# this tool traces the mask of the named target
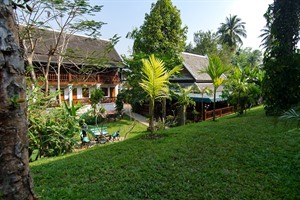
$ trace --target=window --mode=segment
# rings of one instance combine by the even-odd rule
[[[104,96],[109,96],[108,93],[108,88],[101,88],[104,93]]]
[[[82,97],[86,97],[89,98],[89,88],[82,88]]]

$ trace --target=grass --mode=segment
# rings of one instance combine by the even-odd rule
[[[215,122],[208,121],[157,132],[161,135],[155,140],[148,140],[142,126],[139,132],[135,132],[132,137],[124,141],[107,145],[99,145],[87,150],[65,156],[38,161],[31,164],[31,170],[34,178],[36,194],[43,199],[158,199],[300,199],[300,132],[290,131],[291,124],[277,123],[275,118],[265,116],[261,107],[252,110],[242,117],[230,116],[220,119]]]
[[[145,132],[147,128],[145,125],[139,123],[135,123],[135,125],[133,125],[133,121],[132,120],[129,116],[125,115],[122,120],[119,120],[111,122],[103,122],[99,124],[98,123],[98,127],[105,126],[103,127],[107,127],[108,132],[111,134],[116,131],[120,128],[120,136],[123,137],[124,137],[127,132],[130,131],[127,136],[127,138],[131,138],[136,136],[142,132]],[[131,126],[135,126],[134,127],[132,131],[129,130],[133,127]],[[94,127],[91,125],[89,125],[89,127]],[[78,139],[79,141],[79,138]]]

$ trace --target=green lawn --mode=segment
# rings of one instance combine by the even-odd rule
[[[123,137],[124,137],[127,132],[130,132],[127,134],[127,138],[131,138],[134,137],[147,130],[147,128],[145,125],[138,123],[134,123],[130,117],[126,115],[125,115],[122,120],[113,121],[109,122],[102,122],[97,125],[98,126],[94,125],[96,127],[107,127],[108,132],[111,134],[120,129],[120,136]],[[94,126],[90,125],[88,127],[90,128]],[[77,139],[80,140],[80,139],[79,135]],[[89,137],[92,137],[90,134]],[[133,130],[132,128],[133,126]]]
[[[225,117],[215,122],[210,121],[193,124],[182,127],[174,128],[159,132],[160,136],[155,140],[150,140],[145,137],[144,127],[140,127],[127,140],[106,145],[100,145],[78,153],[74,153],[66,156],[42,160],[30,164],[34,180],[36,194],[42,197],[41,199],[121,199],[203,199],[300,199],[300,133],[295,131],[288,131],[292,124],[277,123],[275,118],[265,116],[262,107],[250,110],[246,116],[238,117],[234,115]]]

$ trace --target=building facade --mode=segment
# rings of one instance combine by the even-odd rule
[[[33,49],[29,41],[24,40],[27,47],[27,55],[31,55],[32,63],[37,80],[40,85],[45,85],[47,79],[48,87],[48,91],[51,93],[55,93],[59,88],[61,94],[56,98],[64,101],[77,103],[79,100],[83,103],[88,103],[92,90],[96,88],[100,88],[104,91],[104,102],[113,102],[115,101],[119,91],[121,82],[120,75],[121,68],[123,68],[123,63],[122,59],[115,49],[110,41],[97,39],[79,35],[72,35],[43,29],[43,30],[38,29],[33,33],[37,36],[36,43]],[[47,72],[48,74],[47,78],[46,77]]]

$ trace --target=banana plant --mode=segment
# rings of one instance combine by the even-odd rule
[[[80,103],[79,101],[75,106],[72,100],[72,102],[70,106],[68,106],[68,105],[64,100],[64,103],[65,109],[70,116],[76,117],[77,114],[75,113],[82,107]]]

